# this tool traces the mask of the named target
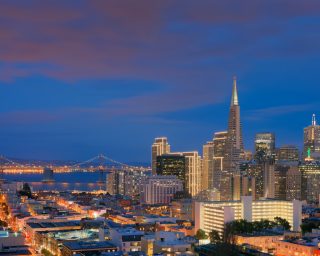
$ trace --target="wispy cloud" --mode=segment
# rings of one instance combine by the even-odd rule
[[[249,120],[259,120],[268,119],[279,116],[287,115],[289,114],[302,112],[317,109],[318,105],[319,104],[313,103],[308,104],[287,105],[286,105],[263,108],[245,111],[243,114],[243,118]]]

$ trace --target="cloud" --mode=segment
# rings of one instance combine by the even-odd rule
[[[252,66],[249,56],[295,56],[303,53],[312,55],[320,41],[319,37],[305,36],[313,43],[305,43],[304,38],[295,40],[298,35],[287,29],[288,21],[311,15],[319,17],[320,2],[316,1],[270,1],[266,2],[238,1],[143,1],[70,1],[66,2],[48,1],[29,1],[24,3],[12,1],[3,1],[0,10],[0,61],[5,67],[0,73],[0,80],[13,82],[15,78],[39,75],[66,81],[74,84],[83,79],[118,79],[141,79],[159,82],[159,89],[157,93],[113,100],[104,104],[109,112],[120,114],[142,114],[146,115],[191,108],[221,101],[229,95],[231,74],[249,72]],[[302,32],[308,26],[301,23],[299,28]]]
[[[317,108],[317,104],[312,103],[310,104],[303,104],[289,105],[277,106],[265,108],[258,109],[246,111],[243,113],[244,119],[251,120],[257,120],[268,119],[273,118],[277,116],[281,116],[296,113],[312,110],[316,109]]]

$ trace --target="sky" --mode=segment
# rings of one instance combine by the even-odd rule
[[[226,129],[231,95],[233,74],[237,76],[245,149],[252,149],[255,133],[268,131],[276,132],[276,145],[292,144],[302,147],[303,127],[310,125],[312,113],[320,115],[320,87],[319,80],[320,48],[320,0],[219,1],[159,0],[84,1],[80,0],[60,1],[29,1],[1,0],[0,5],[0,154],[21,159],[64,160],[84,160],[101,153],[122,162],[150,162],[151,145],[155,137],[167,136],[173,151],[202,150],[202,145],[212,139],[213,133]]]

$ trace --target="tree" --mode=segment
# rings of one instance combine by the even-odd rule
[[[318,228],[318,224],[317,224],[313,222],[309,222],[307,223],[303,223],[300,225],[302,233],[304,234],[308,232],[311,232],[313,228],[314,229]]]
[[[205,232],[204,230],[200,229],[196,232],[196,233],[195,237],[199,240],[207,239],[208,237]]]
[[[291,226],[287,220],[283,218],[279,217],[275,217],[274,220],[276,225],[283,227],[284,230],[290,230]]]
[[[210,242],[215,244],[221,242],[221,239],[219,234],[218,231],[214,230],[212,230],[209,234],[209,236]]]

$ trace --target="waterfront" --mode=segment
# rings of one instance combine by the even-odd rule
[[[19,174],[4,174],[4,179],[8,182],[22,182],[30,184],[30,185],[34,191],[45,190],[68,191],[72,190],[85,191],[91,191],[99,189],[105,189],[105,181],[102,185],[98,184],[100,176],[100,172],[71,172],[67,173],[55,173],[54,176],[55,182],[51,183],[42,183],[43,175],[37,173]],[[103,182],[106,178],[104,174]]]

